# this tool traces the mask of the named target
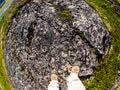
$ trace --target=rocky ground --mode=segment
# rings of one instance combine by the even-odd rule
[[[11,26],[8,33],[6,45],[4,50],[6,62],[9,74],[14,84],[15,90],[46,90],[49,82],[51,73],[55,73],[58,74],[61,79],[60,81],[61,83],[61,87],[65,90],[66,90],[67,87],[65,82],[66,76],[70,75],[69,74],[66,65],[68,64],[73,65],[77,65],[81,68],[79,76],[86,76],[91,75],[93,74],[93,70],[97,67],[97,65],[100,61],[100,59],[104,57],[108,52],[110,46],[111,40],[109,33],[106,28],[99,16],[84,0],[47,0],[46,2],[43,0],[42,1],[36,0],[32,0],[31,2],[22,7],[11,23]]]

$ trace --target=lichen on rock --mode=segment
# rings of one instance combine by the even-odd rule
[[[98,62],[98,59],[101,58],[108,53],[111,41],[109,34],[109,33],[103,23],[98,14],[83,0],[55,0],[51,3],[47,2],[39,3],[39,5],[34,4],[30,5],[29,3],[22,7],[19,12],[16,16],[11,23],[11,25],[7,36],[7,40],[5,48],[5,56],[6,62],[8,69],[9,75],[11,76],[12,80],[15,85],[16,90],[42,90],[47,89],[48,81],[49,83],[51,73],[55,73],[58,74],[61,79],[60,82],[62,82],[61,86],[63,87],[63,90],[66,90],[67,87],[65,81],[65,77],[69,75],[68,71],[67,70],[66,64],[74,65],[78,65],[81,69],[79,76],[85,76],[92,75],[93,71],[96,67]],[[56,6],[61,7],[65,7],[70,13],[73,17],[71,21],[68,20],[64,22],[60,20],[59,15],[59,11],[56,10]]]

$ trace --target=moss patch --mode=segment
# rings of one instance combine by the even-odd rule
[[[120,5],[120,0],[115,0],[119,5]]]
[[[70,11],[66,9],[61,11],[60,10],[59,16],[61,21],[71,21],[73,19],[73,15],[69,12]]]

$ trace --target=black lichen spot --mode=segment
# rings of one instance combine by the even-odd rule
[[[28,33],[27,38],[28,42],[28,46],[30,46],[32,39],[34,36],[34,27],[36,24],[35,20],[34,22],[31,23],[28,29]]]

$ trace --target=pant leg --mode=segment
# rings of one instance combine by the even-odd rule
[[[52,80],[48,86],[48,90],[59,90],[59,85],[57,80]]]
[[[73,74],[69,74],[71,75],[67,78],[67,82],[68,90],[86,90],[85,87],[79,78],[77,74],[71,73]]]

